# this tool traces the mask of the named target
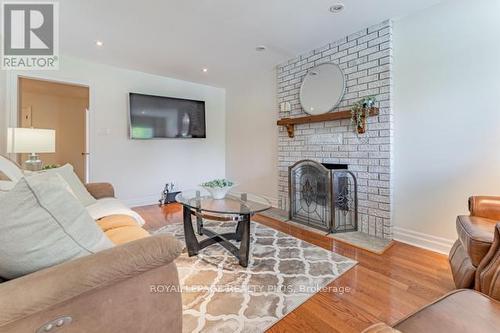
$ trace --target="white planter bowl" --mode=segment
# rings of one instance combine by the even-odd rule
[[[213,199],[224,199],[227,194],[234,186],[229,186],[221,188],[213,188],[202,186],[203,188],[209,192]]]

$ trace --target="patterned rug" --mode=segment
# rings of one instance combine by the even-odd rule
[[[249,264],[247,268],[240,267],[237,259],[221,246],[217,244],[203,249],[198,256],[188,257],[186,251],[176,260],[182,289],[183,309],[183,332],[262,332],[355,265],[356,261],[352,260],[257,223],[251,223],[251,240]],[[154,233],[169,233],[184,242],[183,228],[181,224],[174,224],[162,228]],[[234,224],[206,221],[205,226],[217,232],[234,232],[235,228]]]

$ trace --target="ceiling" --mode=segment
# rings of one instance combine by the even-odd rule
[[[255,73],[265,71],[271,72],[274,66],[301,53],[323,45],[363,28],[390,18],[400,17],[435,4],[440,0],[258,0],[105,0],[60,0],[60,53],[74,56],[101,63],[223,87],[242,82]],[[344,2],[345,8],[341,13],[332,14],[328,8],[338,2]],[[265,45],[267,50],[259,53],[254,49],[259,45]],[[96,46],[96,39],[105,43],[102,47]],[[209,69],[205,74],[201,68]]]

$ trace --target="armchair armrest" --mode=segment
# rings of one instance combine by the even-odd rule
[[[171,236],[165,235],[159,235],[141,239],[58,265],[9,281],[0,284],[0,327],[7,324],[32,314],[49,308],[96,289],[105,287],[138,275],[142,273],[170,263],[179,256],[183,247],[181,243]]]
[[[497,223],[495,229],[494,240],[488,252],[477,268],[478,274],[476,274],[476,289],[485,294],[495,299],[500,301],[500,223]]]
[[[85,185],[87,189],[87,190],[95,199],[99,199],[109,197],[114,197],[114,189],[111,183],[89,183]]]
[[[500,196],[473,196],[469,198],[469,209],[471,216],[481,217],[496,220],[500,220]]]

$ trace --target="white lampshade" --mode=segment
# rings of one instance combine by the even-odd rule
[[[7,153],[51,153],[55,152],[55,130],[49,129],[19,128],[8,128],[7,149]]]

